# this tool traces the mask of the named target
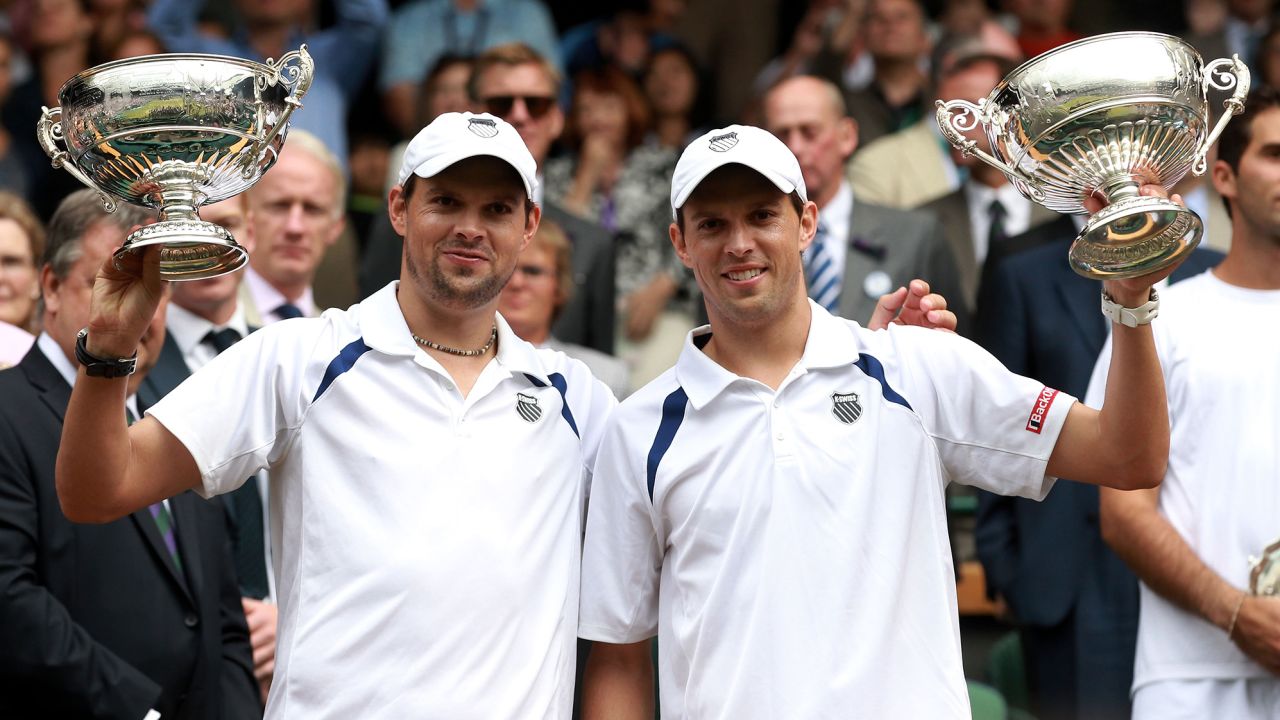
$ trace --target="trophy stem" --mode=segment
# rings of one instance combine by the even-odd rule
[[[1100,189],[1110,203],[1114,204],[1120,201],[1139,197],[1140,183],[1129,175],[1124,175],[1109,182]]]

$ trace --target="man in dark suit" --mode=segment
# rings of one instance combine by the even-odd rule
[[[258,328],[248,323],[246,310],[239,299],[244,270],[212,278],[172,284],[166,316],[165,341],[156,364],[142,381],[137,394],[142,408],[150,407],[225,349]],[[253,650],[254,672],[265,697],[272,678],[276,644],[277,611],[269,575],[269,534],[264,511],[266,504],[264,478],[254,476],[223,498],[230,525],[232,554]],[[202,218],[229,230],[251,254],[256,245],[248,196],[244,194],[201,209]]]
[[[1002,598],[1019,626],[1035,715],[1043,720],[1128,718],[1137,626],[1138,592],[1136,578],[1102,540],[1098,523],[1099,504],[1097,487],[1060,481],[1042,502],[1002,497],[980,491],[975,540],[990,595]],[[1068,215],[1012,239],[1003,245],[1031,248],[993,260],[979,290],[975,339],[1014,372],[1038,379],[1050,387],[1082,397],[1108,332],[1107,321],[1098,311],[1100,284],[1076,274],[1068,265],[1067,252],[1078,231]],[[1222,254],[1199,248],[1170,277],[1173,283],[1216,265]]]
[[[906,285],[913,277],[928,280],[933,291],[949,298],[961,298],[962,293],[955,260],[932,213],[897,210],[857,200],[844,174],[844,163],[858,145],[858,127],[846,114],[839,89],[829,81],[810,76],[798,76],[779,83],[766,94],[763,102],[765,127],[785,143],[799,161],[809,196],[819,208],[819,232],[804,257],[810,297],[838,315],[866,324],[880,296]],[[966,323],[962,303],[954,302],[948,307],[957,314],[961,328]]]
[[[963,303],[966,311],[971,317],[975,309],[981,271],[993,245],[1057,218],[1059,214],[1031,201],[1019,193],[1002,172],[975,157],[965,157],[953,149],[951,153],[956,166],[968,168],[968,176],[958,189],[921,207],[936,214],[957,264],[963,296],[950,299],[953,304]],[[995,86],[1012,68],[1012,62],[979,49],[957,59],[939,76],[938,97],[950,99],[964,99],[975,103],[988,95]],[[985,151],[990,149],[985,134],[979,129],[969,134]],[[973,336],[971,326],[959,328],[963,334]]]
[[[77,372],[74,349],[78,330],[87,324],[94,276],[132,224],[145,221],[147,215],[126,205],[106,215],[94,191],[82,190],[68,197],[52,219],[41,277],[44,332],[18,366],[0,375],[0,500],[0,658],[0,718],[56,717],[206,719],[259,717],[262,711],[252,673],[248,636],[229,550],[223,507],[186,492],[111,523],[79,526],[65,519],[56,494],[54,474],[64,416]],[[139,349],[130,394],[155,361],[164,337],[162,303]]]
[[[506,120],[517,130],[541,170],[553,143],[564,129],[564,115],[557,102],[561,79],[553,65],[526,44],[513,43],[493,47],[475,60],[469,90],[477,112],[486,112]],[[572,245],[574,291],[556,321],[552,333],[560,340],[613,355],[615,331],[615,272],[613,239],[606,230],[541,197],[539,187],[539,201],[544,217],[564,230]],[[375,223],[361,268],[361,294],[366,296],[400,276],[401,242],[384,216]]]

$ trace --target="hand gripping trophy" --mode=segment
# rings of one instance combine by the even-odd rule
[[[131,233],[115,257],[160,243],[160,273],[167,280],[196,280],[232,272],[245,264],[248,254],[223,227],[199,220],[198,206],[232,197],[248,189],[273,165],[285,139],[289,119],[312,83],[314,66],[305,46],[266,64],[236,58],[197,54],[164,54],[127,59],[87,69],[68,80],[60,90],[60,108],[45,108],[37,127],[37,138],[56,168],[61,166],[84,184],[99,191],[105,209],[113,211],[117,200],[159,209],[160,221]]]
[[[1129,278],[1151,273],[1178,261],[1195,247],[1203,233],[1203,221],[1193,212],[1165,199],[1138,195],[1141,184],[1173,185],[1189,171],[1201,176],[1207,168],[1207,152],[1233,114],[1241,113],[1249,87],[1249,71],[1237,57],[1204,63],[1193,47],[1177,37],[1148,32],[1124,32],[1086,38],[1046,52],[1015,69],[978,105],[962,100],[938,101],[937,120],[944,136],[957,148],[1001,170],[1025,197],[1062,213],[1086,213],[1085,198],[1098,193],[1109,204],[1090,218],[1069,251],[1070,264],[1077,273],[1090,278]],[[1208,89],[1231,92],[1220,117],[1210,131]],[[990,153],[964,134],[980,126],[990,143]]]

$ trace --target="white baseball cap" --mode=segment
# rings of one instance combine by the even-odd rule
[[[403,185],[412,173],[423,178],[432,177],[461,160],[479,156],[491,156],[509,163],[519,174],[529,198],[534,198],[537,185],[537,168],[536,163],[517,131],[508,123],[500,118],[487,114],[449,112],[440,115],[418,133],[406,147],[397,183]]]
[[[710,131],[689,144],[680,156],[673,175],[671,193],[671,204],[673,216],[703,180],[714,171],[728,164],[739,164],[757,171],[786,195],[796,191],[802,200],[807,202],[807,192],[798,161],[784,143],[771,133],[753,126],[733,125]]]

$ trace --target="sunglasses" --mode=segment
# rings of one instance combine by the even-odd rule
[[[488,113],[500,117],[507,117],[515,106],[516,101],[522,101],[531,117],[539,119],[545,116],[555,104],[555,98],[547,96],[507,95],[487,97],[481,101]]]

